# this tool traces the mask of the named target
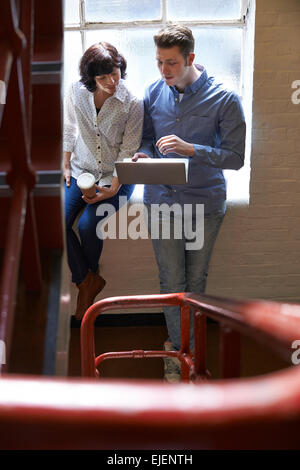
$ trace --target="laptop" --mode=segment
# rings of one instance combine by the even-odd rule
[[[189,158],[142,158],[135,162],[133,162],[129,157],[120,162],[116,162],[115,165],[119,181],[122,184],[165,184],[169,185],[176,184],[186,184],[188,180],[188,170]]]

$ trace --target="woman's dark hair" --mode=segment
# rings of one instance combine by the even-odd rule
[[[120,68],[121,74],[121,78],[126,78],[126,70],[127,64],[124,58],[117,50],[114,46],[106,42],[100,42],[93,45],[86,50],[80,61],[79,70],[81,78],[80,80],[83,84],[90,92],[94,92],[96,89],[96,83],[94,77],[97,76],[112,73],[114,67]]]

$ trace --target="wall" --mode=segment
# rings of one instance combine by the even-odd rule
[[[250,207],[236,206],[230,207],[217,243],[212,261],[207,293],[223,296],[261,298],[289,301],[300,301],[300,189],[298,181],[300,174],[300,106],[292,103],[292,81],[300,79],[300,2],[296,0],[256,0],[256,13],[254,61],[253,120],[251,158]]]

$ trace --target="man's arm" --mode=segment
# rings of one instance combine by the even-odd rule
[[[159,139],[156,144],[163,155],[174,152],[180,155],[192,157],[208,165],[224,169],[233,169],[237,170],[242,167],[244,163],[245,141],[246,125],[243,111],[239,99],[236,95],[232,94],[229,101],[226,103],[220,113],[218,125],[219,129],[218,135],[219,139],[218,146],[214,147],[187,142],[174,135],[165,136]]]
[[[213,147],[195,144],[194,147],[195,151],[194,158],[200,160],[210,166],[218,167],[216,168],[239,170],[244,164],[245,148],[246,126],[243,110],[239,99],[237,95],[232,94],[221,110],[219,118],[219,142],[217,147]]]

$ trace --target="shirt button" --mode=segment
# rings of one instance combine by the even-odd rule
[[[176,118],[176,122],[179,122],[181,120],[178,118]]]
[[[98,149],[100,149],[100,146],[98,146]]]

